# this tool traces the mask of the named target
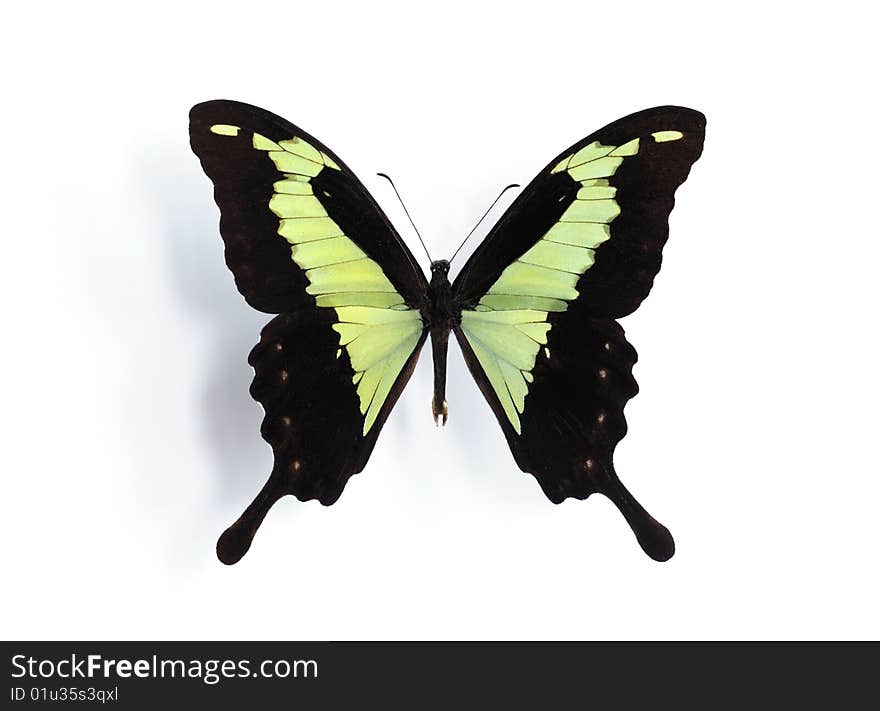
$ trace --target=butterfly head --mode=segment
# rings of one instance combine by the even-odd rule
[[[450,261],[443,259],[445,260],[436,260],[431,263],[431,271],[432,275],[444,275],[448,274],[450,266]]]

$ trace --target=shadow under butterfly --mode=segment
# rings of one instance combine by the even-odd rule
[[[273,315],[248,359],[255,372],[250,394],[265,407],[262,434],[274,451],[274,466],[267,482],[238,520],[221,535],[216,549],[220,561],[232,565],[244,555],[269,508],[285,494],[332,505],[350,477],[364,468],[384,423],[409,378],[429,334],[434,362],[434,420],[446,423],[446,358],[449,335],[455,333],[469,370],[499,422],[518,467],[534,476],[551,502],[603,493],[618,507],[649,557],[662,562],[674,555],[671,533],[645,511],[619,480],[613,466],[613,450],[626,431],[623,407],[639,390],[631,372],[637,356],[616,319],[633,312],[649,292],[659,269],[675,192],[702,151],[706,118],[695,110],[669,106],[649,109],[619,120],[581,140],[552,160],[517,197],[450,284],[448,260],[432,261],[429,281],[387,217],[360,181],[330,149],[294,125],[260,108],[222,99],[199,104],[190,113],[190,143],[214,185],[227,264],[241,293],[253,308]]]

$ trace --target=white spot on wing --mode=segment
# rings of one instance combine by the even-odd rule
[[[661,131],[652,133],[652,136],[657,143],[679,140],[683,137],[683,133],[676,131]]]
[[[210,127],[211,132],[218,135],[231,136],[237,136],[240,129],[236,126],[221,124],[215,124]]]

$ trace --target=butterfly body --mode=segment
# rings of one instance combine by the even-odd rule
[[[450,264],[448,260],[438,260],[431,263],[431,279],[427,288],[428,299],[426,312],[424,316],[426,327],[430,329],[434,370],[434,392],[432,400],[432,412],[435,423],[445,425],[448,417],[448,409],[445,397],[448,343],[450,333],[461,321],[461,308],[456,306],[453,296],[452,285],[448,278]]]
[[[394,227],[352,171],[324,144],[285,120],[259,108],[231,101],[210,101],[191,109],[190,142],[213,183],[227,263],[243,296],[253,307],[274,315],[248,359],[256,374],[250,392],[266,411],[261,432],[275,453],[273,470],[259,495],[217,543],[220,560],[232,564],[243,556],[268,509],[284,494],[329,505],[337,501],[350,477],[364,469],[380,431],[412,373],[426,338],[431,337],[434,371],[433,418],[446,424],[446,372],[449,335],[454,332],[467,366],[497,419],[519,469],[532,474],[552,503],[603,493],[619,508],[648,556],[665,561],[675,552],[671,534],[637,503],[614,472],[613,451],[626,432],[623,406],[639,390],[631,372],[637,356],[616,319],[633,312],[648,293],[659,269],[675,192],[701,153],[706,119],[699,112],[680,107],[658,107],[625,117],[584,138],[556,157],[523,190],[450,283],[448,260],[432,262],[429,282]]]

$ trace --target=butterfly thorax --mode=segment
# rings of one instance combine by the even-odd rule
[[[461,316],[460,309],[455,308],[452,297],[452,288],[448,278],[449,262],[445,260],[438,260],[431,263],[431,278],[428,288],[428,304],[427,323],[432,330],[439,328],[449,331],[460,321]]]

